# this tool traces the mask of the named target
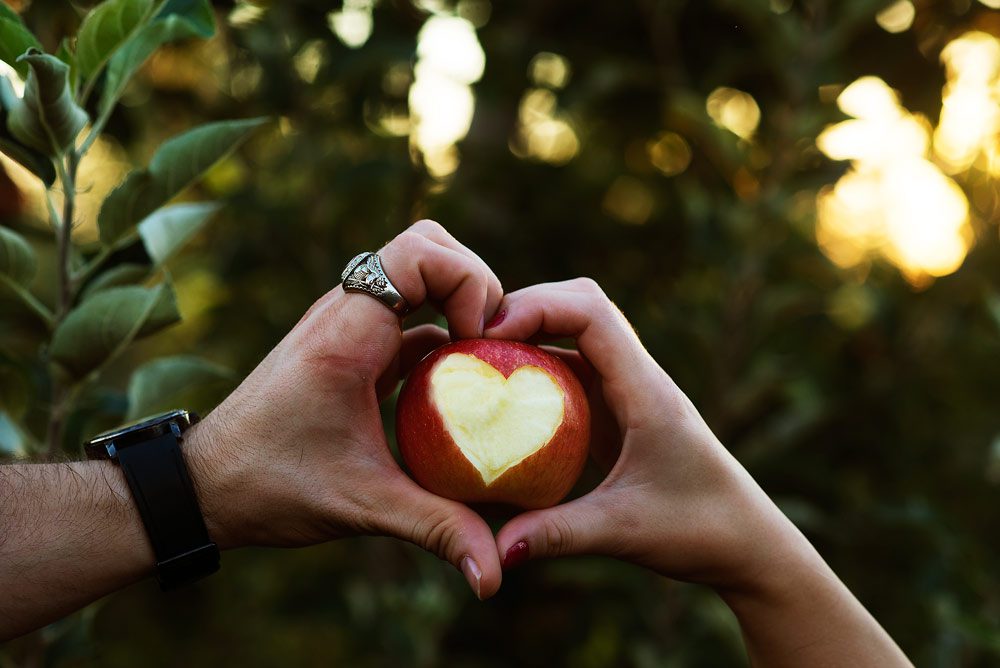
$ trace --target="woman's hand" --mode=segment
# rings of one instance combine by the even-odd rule
[[[715,587],[741,620],[752,659],[768,665],[910,665],[889,638],[824,563],[810,544],[715,437],[690,401],[645,350],[628,321],[591,279],[579,279],[568,282],[533,286],[507,295],[486,331],[486,337],[522,340],[552,336],[576,338],[579,353],[560,353],[578,369],[587,360],[594,370],[580,374],[591,386],[595,434],[606,438],[593,444],[595,459],[615,463],[606,479],[593,492],[563,505],[522,514],[505,525],[495,538],[505,569],[532,558],[580,554],[605,554],[646,566],[664,575]]]
[[[449,339],[441,328],[425,326],[402,332],[397,317],[384,305],[366,294],[346,293],[339,286],[320,299],[226,401],[189,432],[185,448],[211,535],[222,548],[246,545],[303,546],[349,535],[372,534],[395,536],[415,543],[460,568],[478,597],[490,597],[500,585],[501,571],[492,532],[480,517],[464,505],[437,497],[417,486],[399,469],[387,445],[378,402],[395,388],[401,376],[425,354]],[[418,222],[379,251],[386,273],[414,309],[427,301],[439,304],[455,337],[480,337],[485,319],[493,315],[502,297],[501,284],[485,263],[433,221]]]
[[[529,558],[586,553],[608,554],[641,564],[668,576],[723,587],[738,586],[753,579],[761,564],[770,563],[791,534],[789,523],[743,469],[714,436],[689,400],[649,355],[624,317],[592,280],[582,279],[560,283],[534,286],[506,295],[501,306],[502,322],[486,330],[486,337],[523,340],[540,335],[575,337],[580,353],[594,367],[591,394],[596,421],[603,416],[614,425],[595,423],[595,432],[606,438],[593,444],[598,459],[615,463],[605,481],[589,495],[555,508],[525,513],[504,526],[497,538],[502,552],[523,560],[518,543],[526,543]],[[564,358],[578,355],[562,353]]]

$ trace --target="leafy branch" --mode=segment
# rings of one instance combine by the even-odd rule
[[[77,173],[81,161],[101,135],[130,81],[153,53],[164,44],[182,39],[211,37],[215,31],[214,13],[208,0],[107,0],[94,6],[82,20],[75,39],[65,39],[56,54],[48,54],[14,11],[0,2],[0,59],[10,65],[24,81],[24,93],[18,97],[9,79],[0,76],[0,150],[33,173],[42,181],[57,253],[54,307],[49,307],[31,293],[37,263],[32,245],[15,231],[0,227],[0,286],[21,300],[49,329],[50,339],[39,346],[49,371],[51,398],[43,455],[51,460],[62,451],[65,427],[83,388],[93,381],[136,340],[177,322],[181,318],[163,264],[220,209],[218,202],[170,204],[171,200],[242,143],[264,121],[260,119],[209,123],[168,140],[154,154],[148,166],[132,171],[104,201],[97,219],[101,245],[81,267],[74,268],[73,229],[76,222]],[[151,265],[108,265],[117,251],[140,242],[144,246]],[[208,366],[188,363],[170,367],[170,381],[177,385],[180,372],[205,375]],[[83,106],[96,95],[97,118],[93,121]],[[154,382],[162,374],[146,372],[144,383]],[[57,183],[62,195],[61,208],[54,197]]]

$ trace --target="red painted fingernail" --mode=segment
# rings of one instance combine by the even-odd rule
[[[494,315],[494,317],[485,325],[485,329],[489,329],[494,328],[500,325],[505,319],[507,315],[507,310],[503,309]]]
[[[509,547],[502,561],[502,569],[507,570],[519,566],[527,560],[529,555],[529,551],[527,542],[522,540]]]

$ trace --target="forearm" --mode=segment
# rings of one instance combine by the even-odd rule
[[[887,668],[912,665],[891,638],[846,587],[801,534],[794,530],[781,562],[772,564],[754,586],[722,592],[722,597],[738,618],[752,665],[769,668],[806,665],[818,668],[846,666]]]
[[[50,464],[16,464],[0,467],[0,592],[0,641],[37,628],[149,574],[154,562],[153,554],[123,475],[118,467],[109,461]]]
[[[51,464],[14,464],[0,467],[0,593],[0,641],[36,629],[129,584],[153,574],[155,557],[146,531],[121,468],[108,460]],[[233,484],[228,466],[213,465],[206,420],[184,433],[184,456],[211,539],[223,550],[239,546],[232,524]]]

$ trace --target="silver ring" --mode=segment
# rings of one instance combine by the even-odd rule
[[[407,315],[410,311],[410,306],[406,300],[395,287],[384,272],[379,256],[373,252],[363,252],[354,257],[346,266],[342,274],[342,283],[344,291],[353,291],[365,293],[379,300],[400,317]]]

